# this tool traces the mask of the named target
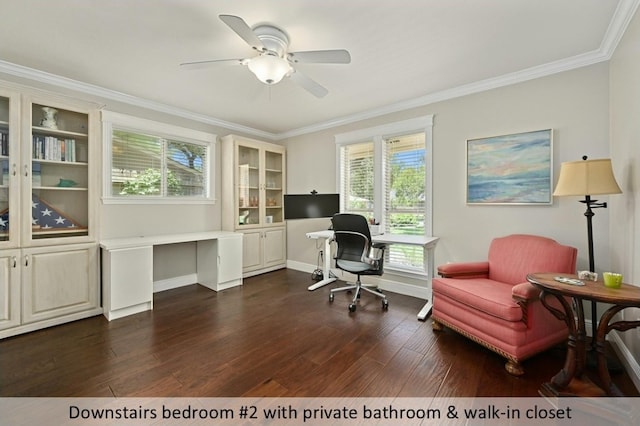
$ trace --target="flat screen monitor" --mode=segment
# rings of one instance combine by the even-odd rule
[[[339,194],[284,194],[284,214],[286,220],[291,219],[325,218],[332,216],[340,211],[340,203]]]

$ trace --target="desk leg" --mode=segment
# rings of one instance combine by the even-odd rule
[[[324,258],[323,267],[323,275],[324,279],[308,287],[308,291],[312,291],[336,281],[336,277],[331,277],[330,259],[331,253],[331,239],[326,237],[324,244],[324,249],[323,260]]]
[[[423,307],[419,312],[417,316],[418,320],[423,321],[430,315],[432,308],[433,307],[431,302],[427,301],[425,305]]]
[[[328,279],[324,279],[308,287],[308,290],[311,291],[315,290],[331,283],[336,281],[336,278],[326,278]]]
[[[425,304],[422,308],[417,315],[418,321],[425,321],[430,314],[432,310],[432,279],[434,275],[435,268],[434,267],[434,250],[435,246],[431,245],[424,247],[424,261],[427,266],[426,270],[427,272],[427,285],[428,291],[427,300]]]

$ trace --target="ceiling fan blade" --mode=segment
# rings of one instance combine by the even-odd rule
[[[328,94],[328,90],[307,76],[296,70],[289,76],[294,82],[308,91],[318,98],[322,98]]]
[[[181,63],[180,67],[191,70],[207,68],[213,65],[224,63],[235,63],[241,65],[245,63],[245,59],[218,59],[216,60],[206,60],[189,62]]]
[[[346,64],[351,63],[351,58],[350,54],[347,50],[341,49],[339,50],[324,50],[310,51],[292,52],[288,53],[290,60],[295,63],[299,62],[302,63],[323,63]]]
[[[262,42],[244,20],[237,16],[220,14],[219,18],[228,26],[247,43],[252,47],[257,50],[263,50],[266,48]]]

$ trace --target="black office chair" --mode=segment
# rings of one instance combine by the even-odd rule
[[[388,309],[388,302],[385,295],[376,288],[372,288],[362,285],[360,275],[382,275],[383,271],[384,251],[387,245],[379,243],[372,243],[369,227],[365,217],[357,214],[337,214],[332,217],[332,225],[334,233],[334,239],[337,244],[335,263],[337,268],[357,275],[356,284],[343,287],[332,289],[329,296],[329,301],[333,302],[335,292],[355,290],[353,300],[349,307],[350,312],[355,312],[357,301],[360,297],[361,289],[382,299],[382,309]]]

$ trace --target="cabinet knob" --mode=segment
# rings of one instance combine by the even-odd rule
[[[25,267],[29,266],[29,255],[25,255]]]
[[[25,164],[24,167],[24,169],[25,177],[29,176],[28,175],[28,170],[29,172],[28,165]]]
[[[12,166],[12,175],[15,176],[16,176],[17,172],[17,167],[16,163],[13,163]]]
[[[16,268],[17,266],[17,260],[16,256],[13,256],[12,258],[13,264],[13,268]]]

